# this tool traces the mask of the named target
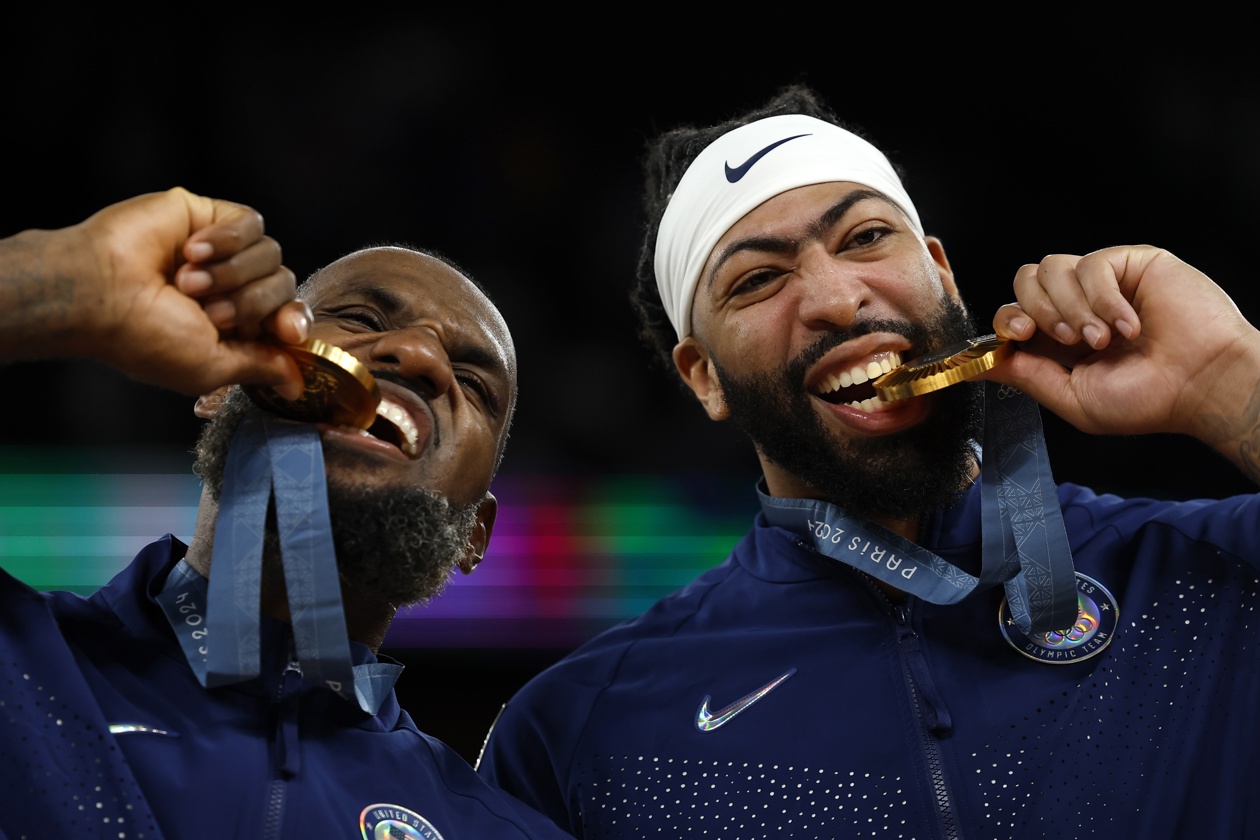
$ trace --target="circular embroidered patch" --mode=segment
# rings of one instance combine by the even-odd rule
[[[380,803],[371,805],[364,809],[360,817],[360,827],[363,840],[443,840],[441,833],[426,819],[413,811],[396,805]]]
[[[1118,605],[1111,593],[1099,582],[1077,571],[1076,576],[1079,612],[1073,627],[1060,631],[1025,634],[1015,624],[1006,599],[1002,600],[999,610],[999,626],[1006,639],[1021,654],[1041,662],[1052,664],[1068,664],[1093,657],[1107,647],[1111,640],[1118,622]]]

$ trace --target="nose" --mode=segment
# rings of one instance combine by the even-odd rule
[[[439,397],[452,388],[455,380],[453,368],[438,331],[430,326],[418,326],[405,329],[394,330],[380,334],[370,348],[369,355],[375,369],[387,369],[411,382],[423,396],[431,399]]]
[[[862,277],[862,265],[844,261],[822,249],[816,253],[812,252],[803,259],[798,268],[802,298],[799,309],[801,321],[812,329],[825,329],[846,328],[854,322],[860,310],[872,301],[872,290]]]

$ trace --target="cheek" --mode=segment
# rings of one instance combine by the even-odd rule
[[[879,298],[892,304],[902,316],[917,319],[936,312],[945,293],[945,289],[935,265],[928,257],[925,262],[913,262],[902,271],[884,276],[877,281]]]
[[[341,331],[333,324],[325,320],[316,319],[312,324],[310,333],[312,337],[318,338],[325,341],[329,341],[340,335]]]
[[[941,277],[939,266],[932,260],[930,254],[924,253],[914,275],[919,281],[923,290],[935,301],[945,294],[945,287]]]
[[[463,505],[479,502],[490,488],[494,473],[496,447],[494,437],[488,434],[465,434],[438,458],[430,460],[423,468],[423,475],[419,480],[426,488],[445,495],[457,504]]]
[[[715,354],[732,373],[777,369],[790,355],[794,332],[801,326],[785,295],[738,312],[724,323],[717,341],[711,344]]]
[[[362,339],[357,339],[355,334],[347,332],[333,324],[317,321],[312,325],[310,337],[331,345],[347,352],[363,361],[363,356],[358,350],[363,343]]]

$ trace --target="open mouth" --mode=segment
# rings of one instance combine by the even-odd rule
[[[408,411],[400,405],[383,395],[376,409],[377,418],[368,429],[354,429],[358,434],[375,438],[393,445],[409,458],[415,458],[419,453],[419,433],[414,421]]]
[[[816,396],[829,404],[844,405],[866,412],[877,412],[890,405],[877,395],[871,381],[901,365],[900,355],[895,352],[886,352],[863,364],[855,365],[849,369],[828,374],[813,391]]]

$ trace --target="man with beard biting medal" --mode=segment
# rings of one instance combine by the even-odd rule
[[[298,291],[259,215],[250,208],[177,189],[121,201],[66,229],[25,231],[0,242],[0,358],[6,361],[74,356],[97,359],[141,380],[202,397],[196,411],[211,420],[198,444],[196,467],[205,485],[190,546],[169,535],[143,549],[134,562],[95,594],[38,593],[0,572],[0,838],[43,836],[49,828],[88,837],[563,837],[549,821],[479,778],[455,751],[417,730],[392,690],[401,668],[374,655],[398,607],[435,596],[456,567],[469,573],[485,552],[496,512],[489,486],[500,459],[516,399],[515,353],[507,325],[483,291],[443,258],[405,247],[376,247],[353,252],[315,273]],[[369,393],[368,418],[320,423],[282,419],[307,403],[315,382],[328,377],[354,401]],[[387,426],[365,431],[375,413]]]
[[[1037,404],[1092,434],[1183,433],[1199,438],[1256,481],[1260,413],[1260,336],[1213,281],[1164,250],[1143,246],[1047,257],[1016,272],[1015,302],[997,311],[993,336],[976,335],[942,243],[925,232],[895,169],[878,149],[850,130],[806,87],[792,87],[751,113],[711,128],[680,128],[657,138],[646,157],[648,230],[633,298],[647,340],[713,420],[734,422],[752,440],[762,467],[759,516],[728,559],[638,617],[598,636],[535,678],[504,706],[478,762],[478,770],[580,837],[1160,837],[1255,837],[1260,806],[1238,786],[1257,772],[1260,621],[1256,621],[1260,496],[1184,502],[1116,498],[1051,479]]]

